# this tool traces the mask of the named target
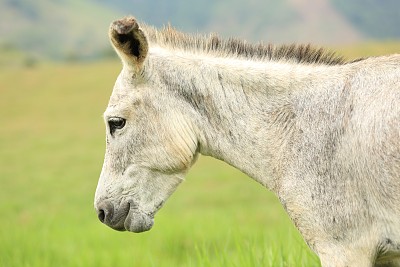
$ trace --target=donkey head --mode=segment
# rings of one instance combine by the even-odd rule
[[[178,101],[165,92],[166,88],[149,70],[152,66],[150,56],[149,44],[145,34],[139,26],[134,18],[125,18],[111,23],[109,34],[112,45],[123,62],[123,68],[116,82],[107,108],[104,114],[106,126],[106,152],[103,166],[95,196],[95,208],[101,221],[116,230],[138,232],[148,231],[152,226],[154,215],[183,179],[186,172],[195,160],[197,152],[197,139],[190,121],[185,113],[180,111]]]

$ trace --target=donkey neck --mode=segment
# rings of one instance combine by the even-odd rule
[[[186,110],[191,109],[195,111],[191,119],[196,127],[200,153],[217,158],[241,170],[263,185],[271,189],[278,187],[281,178],[284,173],[291,147],[292,141],[296,132],[295,125],[296,116],[293,107],[293,96],[299,94],[306,85],[312,84],[317,72],[325,71],[328,66],[297,65],[287,62],[269,62],[236,58],[217,57],[204,54],[188,54],[184,52],[167,50],[158,48],[150,51],[150,62],[147,66],[153,75],[157,76],[160,82],[167,85],[167,88],[180,98]]]

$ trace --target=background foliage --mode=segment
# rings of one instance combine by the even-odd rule
[[[276,43],[309,42],[325,45],[336,45],[378,40],[392,40],[400,38],[400,0],[320,0],[316,1],[304,0],[224,0],[216,1],[206,0],[202,1],[192,0],[117,0],[113,1],[103,0],[88,0],[84,1],[74,0],[2,0],[0,4],[0,55],[4,47],[12,47],[31,59],[45,59],[68,60],[89,59],[110,56],[107,30],[110,22],[122,16],[131,14],[151,25],[160,26],[170,23],[181,30],[189,32],[216,32],[226,37],[234,36],[250,40]]]

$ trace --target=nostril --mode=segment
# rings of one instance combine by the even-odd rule
[[[105,219],[105,214],[104,210],[100,209],[98,212],[98,217],[101,222],[104,223]]]
[[[103,223],[107,224],[111,223],[113,216],[114,212],[114,208],[111,202],[107,201],[104,201],[98,205],[97,210],[98,219]]]

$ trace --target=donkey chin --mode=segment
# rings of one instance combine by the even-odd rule
[[[97,205],[97,212],[99,220],[103,223],[115,230],[120,231],[128,231],[138,233],[147,231],[151,229],[154,223],[154,215],[152,214],[146,213],[140,210],[130,201],[123,203],[118,207],[114,207],[114,206],[110,200],[104,200]]]

